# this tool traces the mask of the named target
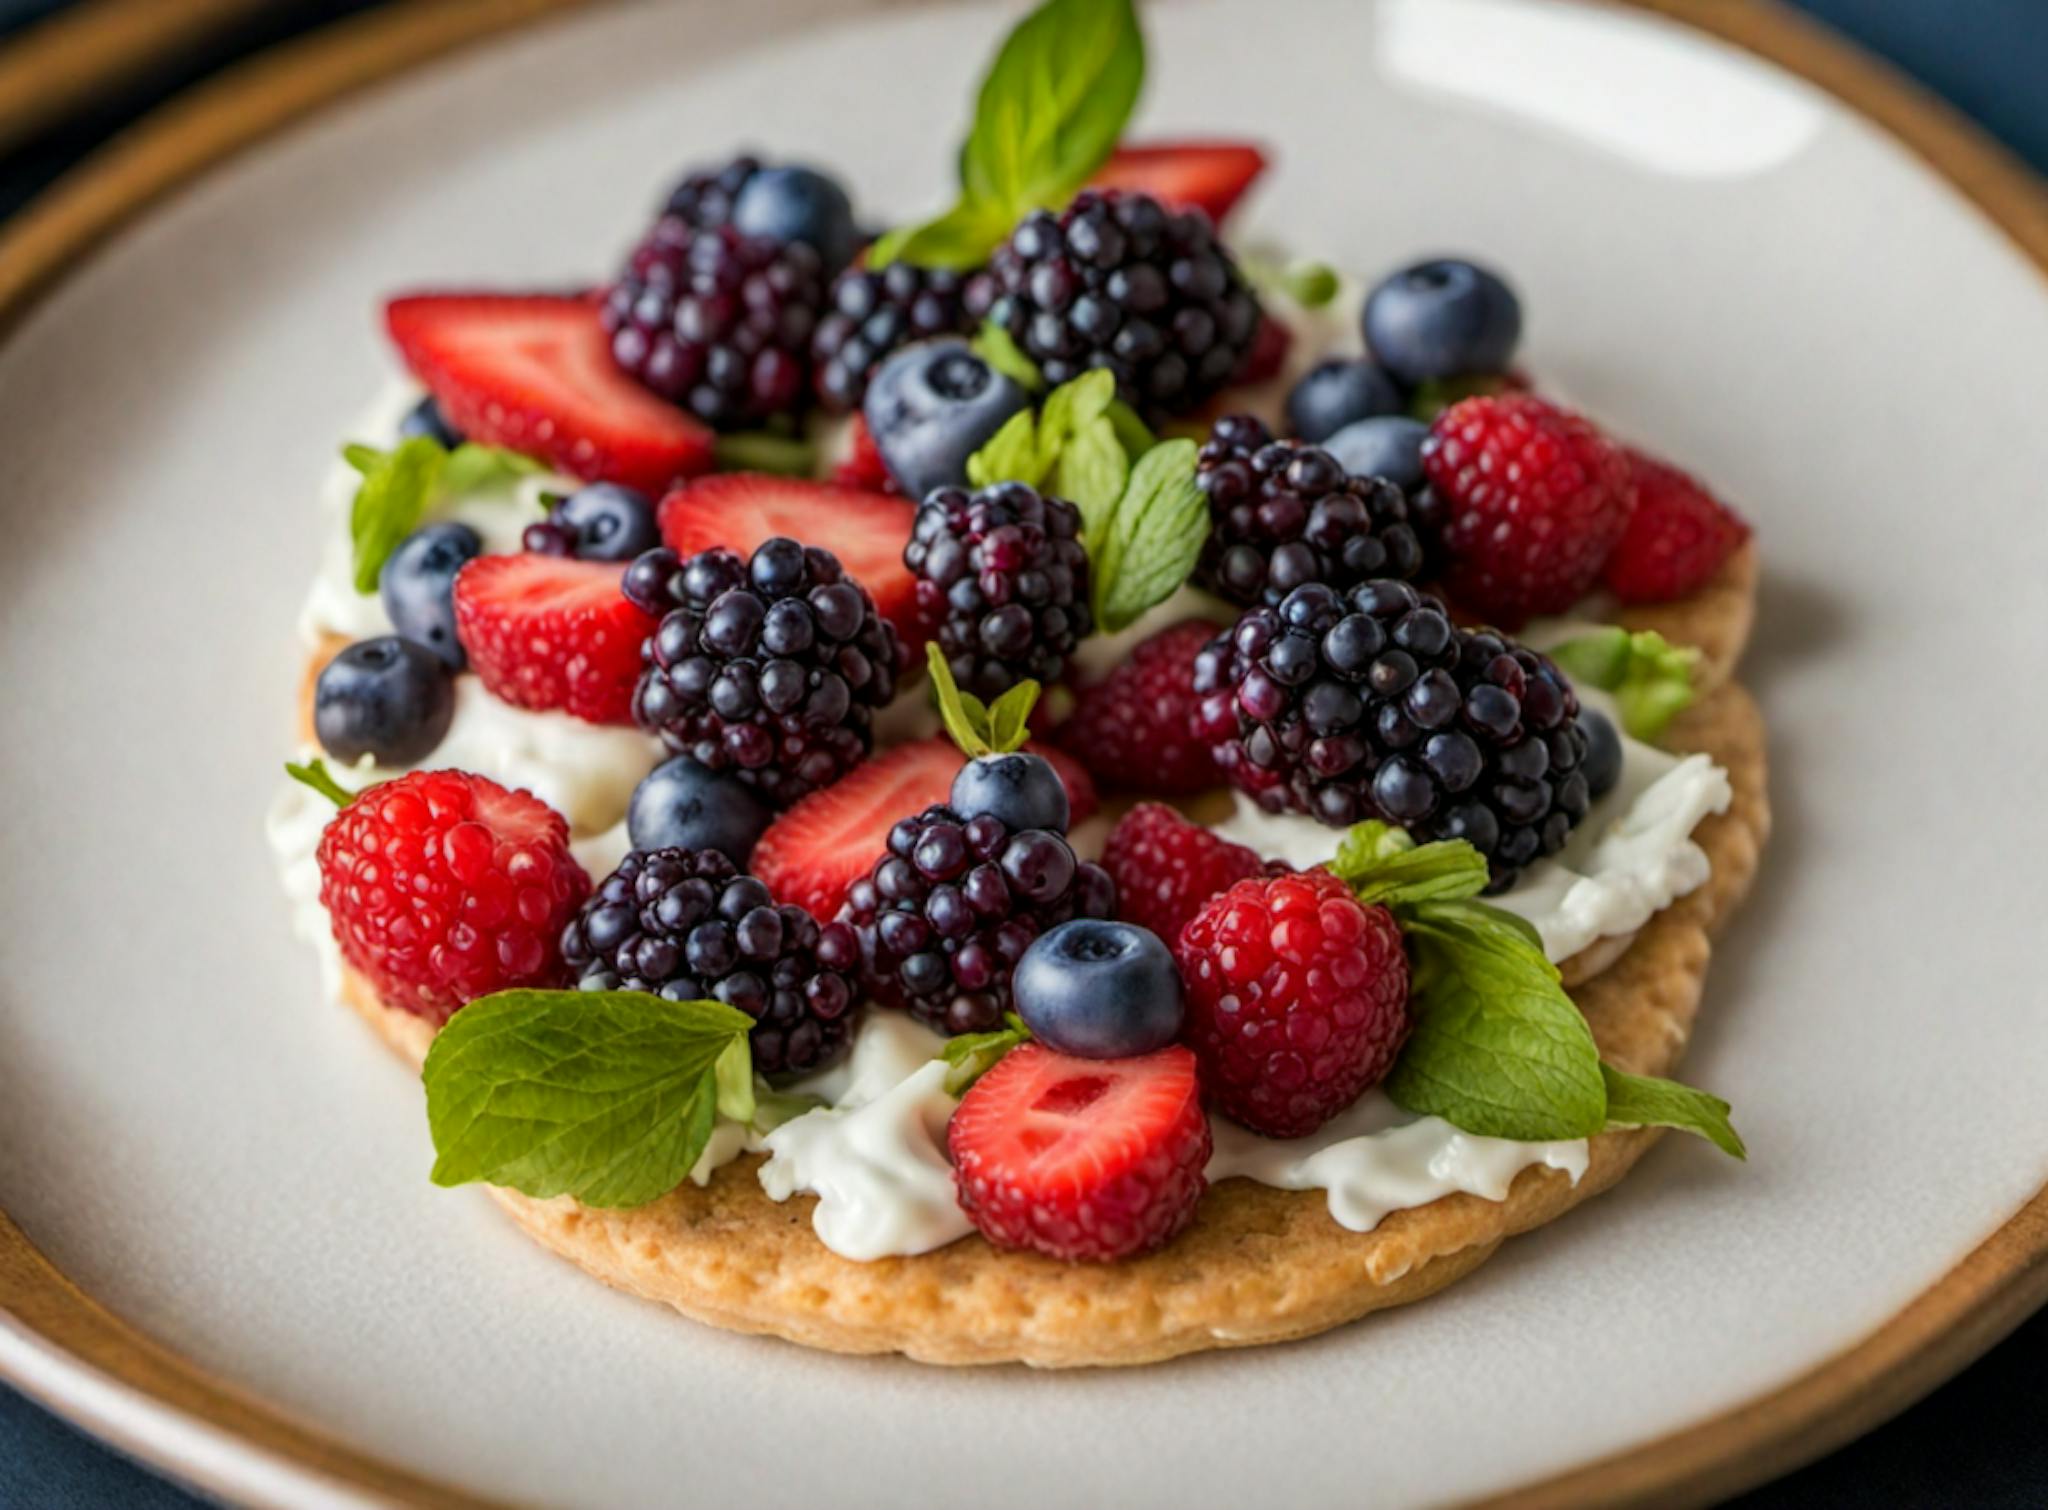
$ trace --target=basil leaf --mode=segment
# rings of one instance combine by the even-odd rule
[[[1003,481],[1018,481],[1037,488],[1044,476],[1039,468],[1036,420],[1034,413],[1027,408],[1014,415],[978,450],[969,457],[965,468],[969,482],[978,489]]]
[[[1746,1161],[1746,1147],[1729,1120],[1730,1104],[1710,1094],[1666,1079],[1635,1076],[1602,1063],[1601,1069],[1607,1088],[1607,1126],[1661,1126],[1697,1133],[1734,1158]]]
[[[948,1039],[942,1046],[938,1056],[950,1067],[943,1083],[946,1093],[957,1098],[961,1096],[984,1074],[1012,1049],[1031,1039],[1030,1031],[1015,1013],[1005,1013],[1005,1028],[980,1033],[958,1035]]]
[[[1488,884],[1489,874],[1486,858],[1465,841],[1441,841],[1418,847],[1406,833],[1374,820],[1352,826],[1328,867],[1344,880],[1363,904],[1395,907],[1434,900],[1460,900],[1478,895]]]
[[[1117,633],[1181,587],[1196,563],[1210,527],[1207,501],[1195,484],[1197,448],[1191,440],[1175,439],[1153,446],[1132,468],[1127,486],[1091,558],[1097,627],[1107,633]]]
[[[349,447],[343,455],[362,472],[363,479],[352,503],[350,526],[354,564],[354,586],[360,594],[376,592],[379,574],[386,559],[421,523],[449,456],[445,449],[429,436],[404,439],[394,450],[365,458],[361,448]]]
[[[992,321],[985,321],[971,342],[972,349],[997,372],[1009,377],[1029,393],[1041,392],[1045,386],[1043,375],[1038,367],[1016,342],[1006,329]]]
[[[964,199],[935,218],[889,231],[871,244],[865,261],[868,268],[877,269],[899,260],[926,267],[965,271],[980,267],[1009,234],[1017,218],[1006,206],[987,201]]]
[[[1674,647],[1655,631],[1630,632],[1616,626],[1565,640],[1546,653],[1573,680],[1613,694],[1626,732],[1636,739],[1653,742],[1695,698],[1694,675],[1701,657],[1696,647]]]

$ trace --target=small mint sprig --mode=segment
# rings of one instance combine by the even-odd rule
[[[332,801],[337,809],[345,808],[353,801],[356,795],[340,785],[328,771],[321,759],[316,758],[303,764],[287,762],[284,767],[286,775]]]
[[[1631,632],[1617,626],[1564,640],[1546,653],[1571,679],[1610,693],[1615,698],[1625,731],[1636,739],[1654,742],[1696,697],[1695,676],[1702,657],[1698,648],[1673,646],[1655,631]]]
[[[1675,1081],[1631,1075],[1602,1063],[1590,1030],[1527,921],[1476,899],[1489,876],[1484,858],[1463,840],[1416,845],[1404,832],[1370,821],[1352,828],[1330,867],[1362,901],[1387,907],[1400,927],[1410,952],[1412,1031],[1382,1088],[1396,1104],[1419,1115],[1433,1115],[1476,1135],[1535,1142],[1578,1139],[1617,1126],[1665,1126],[1696,1133],[1737,1159],[1747,1156],[1724,1101]]]
[[[444,496],[498,487],[542,469],[540,462],[502,448],[465,441],[451,451],[429,436],[407,437],[389,452],[356,443],[343,446],[341,456],[361,477],[350,512],[355,590],[366,595],[377,591],[380,571],[391,554],[422,522],[432,506]]]
[[[927,664],[942,722],[951,738],[969,759],[1008,754],[1022,747],[1029,737],[1028,720],[1042,690],[1036,680],[1023,680],[1005,691],[992,705],[958,687],[944,654],[936,642],[927,642]]]
[[[949,1067],[943,1083],[946,1094],[959,1098],[1010,1051],[1031,1039],[1032,1034],[1021,1018],[1012,1011],[1004,1014],[1005,1027],[991,1031],[958,1035],[946,1040],[938,1055]]]

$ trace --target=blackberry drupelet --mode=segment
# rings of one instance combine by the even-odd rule
[[[898,261],[882,269],[848,268],[833,281],[812,341],[811,354],[816,394],[823,407],[839,414],[859,409],[875,369],[890,353],[913,342],[946,335],[971,333],[976,322],[963,310],[963,276],[953,270],[924,268]]]
[[[763,166],[760,159],[750,154],[741,154],[722,166],[698,170],[686,176],[671,193],[665,208],[665,214],[676,218],[693,227],[708,229],[729,224],[738,195],[747,182]]]
[[[1076,644],[1093,630],[1087,558],[1081,542],[1082,518],[1074,504],[1010,481],[970,493],[960,488],[937,488],[920,504],[903,561],[917,578],[916,599],[920,619],[945,656],[959,687],[990,700],[1027,678],[1048,686],[1060,680]]]
[[[776,904],[765,886],[717,851],[665,848],[632,851],[596,889],[562,932],[562,953],[582,990],[642,990],[676,1001],[715,999],[756,1019],[749,1038],[754,1067],[764,1074],[810,1071],[839,1056],[849,1041],[859,999],[853,983],[860,952],[852,930],[842,923],[821,926],[800,907]]]
[[[779,809],[836,779],[864,759],[872,745],[872,716],[893,698],[902,652],[894,631],[829,552],[779,537],[765,542],[747,559],[721,547],[684,559],[666,547],[648,551],[626,569],[625,597],[660,620],[642,651],[645,664],[632,698],[634,720],[710,771],[730,773]]]
[[[1320,582],[1295,589],[1276,607],[1254,607],[1197,658],[1195,726],[1230,781],[1270,812],[1296,811],[1339,828],[1374,816],[1404,828],[1419,840],[1466,839],[1489,859],[1495,891],[1509,885],[1522,867],[1559,849],[1588,809],[1587,737],[1571,685],[1547,659],[1491,631],[1458,630],[1440,602],[1404,582],[1383,578],[1341,592]]]
[[[935,806],[895,824],[888,837],[888,851],[868,875],[852,883],[838,919],[859,937],[867,987],[878,1001],[905,1009],[934,1030],[948,1035],[994,1029],[1011,1005],[1011,972],[1034,939],[1074,917],[1108,918],[1114,913],[1114,885],[1100,865],[1079,861],[1065,838],[1042,828],[1015,830],[990,813],[966,819],[947,806]]]
[[[1198,582],[1238,605],[1277,604],[1297,587],[1318,581],[1340,590],[1373,578],[1413,578],[1423,566],[1424,548],[1411,517],[1412,504],[1397,485],[1380,478],[1354,475],[1325,450],[1299,442],[1275,440],[1262,422],[1248,414],[1219,419],[1199,456],[1197,482],[1210,504],[1212,528],[1196,572]]]
[[[1148,194],[1084,190],[1061,214],[1041,210],[1025,218],[968,288],[968,308],[1004,326],[1054,387],[1096,366],[1113,371],[1123,397],[1151,417],[1186,413],[1229,382],[1252,347],[1262,314],[1255,296],[1201,212],[1169,210]]]

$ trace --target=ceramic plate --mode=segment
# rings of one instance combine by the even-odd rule
[[[32,309],[0,350],[1,606],[0,1203],[59,1270],[183,1358],[366,1456],[485,1496],[555,1504],[1063,1504],[1412,1504],[1499,1492],[1635,1446],[1765,1394],[1860,1340],[1944,1276],[2048,1180],[2039,1072],[2048,1055],[2039,943],[2048,724],[2033,668],[2046,658],[2048,291],[2035,267],[1934,174],[1829,97],[1741,52],[1653,17],[1516,0],[1196,0],[1154,7],[1145,132],[1255,136],[1276,153],[1244,226],[1373,275],[1420,251],[1467,250],[1510,269],[1529,309],[1528,366],[1622,432],[1701,471],[1757,521],[1767,572],[1748,678],[1769,714],[1779,826],[1756,894],[1717,954],[1687,1075],[1730,1096],[1754,1156],[1746,1167],[1668,1138],[1617,1192],[1527,1238],[1438,1299],[1302,1344],[1126,1372],[1052,1376],[830,1357],[711,1331],[606,1290],[519,1237],[480,1194],[434,1189],[418,1085],[352,1017],[321,1006],[313,959],[292,941],[260,826],[289,737],[299,658],[291,623],[316,559],[313,492],[342,430],[391,369],[374,327],[379,295],[411,283],[564,285],[603,275],[679,167],[749,142],[841,168],[864,205],[903,218],[939,200],[964,96],[1002,20],[979,6],[858,13],[812,0],[581,13],[416,71],[245,154],[127,229]],[[225,1440],[192,1436],[141,1397],[114,1398],[129,1435],[246,1495],[306,1500],[312,1482]],[[52,1393],[87,1388],[19,1328],[0,1333],[3,1366]]]

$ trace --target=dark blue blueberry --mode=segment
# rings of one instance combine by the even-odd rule
[[[1622,773],[1623,749],[1618,731],[1610,720],[1596,709],[1584,708],[1579,715],[1579,723],[1587,737],[1587,751],[1581,766],[1590,798],[1597,800],[1615,788]]]
[[[392,635],[351,644],[332,659],[317,678],[314,696],[314,725],[319,742],[330,756],[350,765],[368,753],[380,766],[412,766],[430,754],[444,738],[453,714],[453,688],[450,670],[432,650],[411,640]]]
[[[773,814],[748,786],[711,771],[687,756],[677,756],[656,767],[636,786],[627,811],[628,834],[635,850],[677,848],[697,852],[717,850],[743,869]]]
[[[1293,432],[1302,439],[1319,445],[1342,428],[1361,420],[1400,413],[1406,405],[1398,385],[1379,364],[1368,358],[1328,360],[1313,368],[1294,385],[1285,402],[1286,417]]]
[[[848,194],[833,178],[805,166],[762,168],[749,176],[733,202],[732,225],[743,234],[783,242],[804,242],[816,250],[829,269],[836,270],[849,262],[860,241]]]
[[[464,437],[450,425],[434,397],[430,394],[420,400],[399,423],[399,435],[401,439],[424,437],[433,439],[445,448],[451,450],[463,443]]]
[[[1028,403],[1028,396],[1017,382],[995,371],[962,341],[950,340],[910,346],[890,357],[877,371],[864,400],[864,414],[876,446],[889,470],[908,497],[920,499],[941,486],[965,486],[967,459]]]
[[[427,525],[413,533],[388,557],[379,574],[380,601],[397,634],[432,651],[454,671],[466,668],[466,655],[456,635],[452,597],[454,578],[460,567],[481,552],[482,540],[473,528],[455,521]]]
[[[1382,478],[1412,494],[1424,484],[1421,451],[1429,426],[1406,415],[1385,415],[1349,423],[1322,443],[1324,449],[1352,475]]]
[[[584,486],[568,496],[550,512],[549,525],[566,532],[571,539],[571,553],[580,559],[602,561],[630,561],[661,543],[653,504],[643,493],[614,483],[600,482]]]
[[[1042,829],[1065,834],[1070,820],[1070,803],[1064,786],[1051,763],[1036,755],[1019,752],[968,761],[953,781],[948,805],[965,819],[990,813],[1013,829]]]
[[[1182,982],[1170,952],[1150,930],[1124,922],[1083,918],[1063,923],[1034,940],[1014,969],[1012,987],[1015,1010],[1038,1039],[1058,1052],[1094,1059],[1134,1057],[1165,1047],[1179,1034],[1183,1019]]]
[[[1416,264],[1391,275],[1372,290],[1363,307],[1362,326],[1366,343],[1382,366],[1410,386],[1429,379],[1505,371],[1520,335],[1521,315],[1517,297],[1497,275],[1472,263],[1456,259],[1437,259]]]

